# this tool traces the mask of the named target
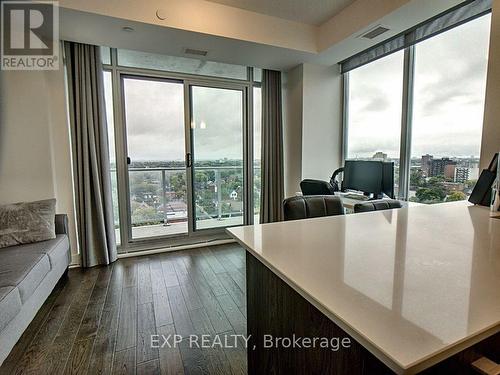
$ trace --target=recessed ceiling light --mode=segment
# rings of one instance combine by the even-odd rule
[[[133,32],[134,30],[135,29],[129,26],[125,26],[121,28],[123,29],[121,30],[128,32]]]

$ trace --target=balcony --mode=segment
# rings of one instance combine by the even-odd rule
[[[129,167],[130,204],[130,218],[133,239],[144,239],[153,237],[183,234],[188,233],[188,214],[186,172],[185,168],[179,167],[157,167],[153,168]],[[243,224],[243,166],[195,166],[193,186],[193,194],[195,202],[195,224],[197,229],[219,228]],[[116,173],[112,168],[116,234],[119,239]],[[254,195],[259,202],[260,182],[260,166],[255,167]],[[254,212],[258,221],[258,203]]]

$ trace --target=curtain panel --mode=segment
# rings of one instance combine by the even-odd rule
[[[73,166],[77,220],[78,238],[81,254],[82,267],[90,267],[98,265],[109,264],[117,259],[117,255],[112,204],[111,182],[107,125],[104,97],[103,75],[100,52],[100,48],[96,46],[64,41],[65,62],[67,71],[69,112],[72,142]]]
[[[262,145],[261,150],[262,174],[260,223],[266,223],[279,221],[283,220],[284,180],[283,143],[282,102],[281,71],[263,70],[262,77]]]

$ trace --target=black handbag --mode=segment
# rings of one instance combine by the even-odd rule
[[[496,180],[497,174],[497,169],[499,153],[496,153],[493,158],[488,168],[483,170],[482,171],[476,184],[469,198],[469,202],[480,205],[485,206],[490,206],[491,202],[492,186]]]

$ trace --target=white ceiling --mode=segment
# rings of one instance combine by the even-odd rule
[[[184,51],[186,47],[209,51],[205,60],[287,71],[289,69],[301,63],[311,63],[331,66],[342,60],[379,42],[380,38],[370,41],[356,37],[363,30],[367,30],[379,23],[389,27],[390,31],[384,34],[382,38],[388,38],[454,5],[463,0],[413,0],[389,14],[366,25],[353,34],[344,38],[322,51],[318,52],[301,50],[264,43],[247,41],[232,37],[228,37],[164,26],[153,21],[132,21],[128,19],[60,7],[60,37],[64,40],[71,40],[80,42],[175,56],[193,57],[185,55]],[[134,27],[134,32],[123,32],[123,26]],[[286,1],[284,0],[267,0],[271,1]]]
[[[319,25],[326,21],[338,13],[356,0],[207,0],[209,1],[247,10],[262,14],[312,25]]]

